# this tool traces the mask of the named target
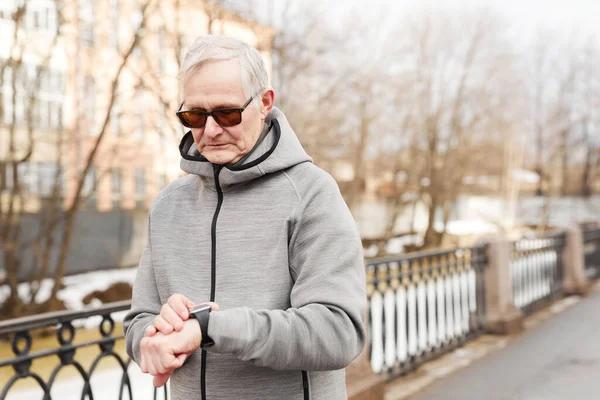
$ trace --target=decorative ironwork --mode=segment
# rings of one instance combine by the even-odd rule
[[[123,395],[127,394],[129,399],[133,400],[133,392],[128,370],[131,360],[124,360],[115,350],[115,341],[124,338],[123,334],[116,334],[114,321],[111,315],[117,312],[128,310],[130,306],[130,301],[124,301],[109,304],[96,308],[80,311],[67,311],[50,313],[0,322],[0,337],[6,337],[10,339],[14,357],[0,360],[0,367],[13,366],[14,374],[4,386],[0,395],[0,400],[6,399],[11,389],[17,381],[27,378],[32,378],[42,390],[44,400],[52,400],[51,392],[58,374],[64,367],[71,366],[76,369],[83,382],[83,387],[80,398],[94,400],[93,389],[91,379],[100,361],[107,358],[115,359],[122,370],[122,376],[119,389],[119,400],[123,399]],[[74,344],[77,331],[72,323],[77,320],[85,319],[101,315],[102,320],[98,326],[101,338],[95,340]],[[31,332],[41,328],[53,331],[60,345],[59,347],[35,352],[31,352],[34,337]],[[48,380],[44,381],[38,372],[32,370],[32,361],[53,356],[58,356],[58,363],[53,370]],[[88,371],[74,358],[78,349],[98,345],[100,352],[92,362]],[[166,384],[163,388],[164,400],[168,397]],[[158,395],[158,390],[154,388],[154,400]],[[107,388],[97,388],[103,391]]]
[[[375,373],[387,373],[390,379],[410,371],[427,361],[460,346],[483,331],[485,310],[483,269],[487,264],[486,246],[480,246],[475,248],[413,253],[402,256],[368,260],[366,265],[369,306],[369,338],[371,367]]]
[[[513,292],[513,304],[525,314],[529,314],[541,303],[551,301],[562,294],[563,270],[562,254],[566,241],[564,232],[556,232],[541,237],[531,238],[524,238],[514,242],[510,268]]]

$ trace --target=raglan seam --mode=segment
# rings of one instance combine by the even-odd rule
[[[296,215],[297,210],[298,208],[302,202],[302,196],[297,186],[293,180],[285,170],[280,172],[287,178],[291,185],[298,199],[298,203],[294,208],[294,209],[290,215],[292,216]],[[289,266],[298,277],[299,272],[296,268],[291,262],[288,258],[288,262]]]
[[[152,206],[151,215],[154,211],[154,210],[158,205],[160,203],[165,199],[167,198],[176,191],[181,188],[189,186],[193,184],[199,177],[198,175],[194,175],[194,180],[188,183],[184,184],[182,184],[174,188],[168,193],[164,195],[159,199],[158,198]]]

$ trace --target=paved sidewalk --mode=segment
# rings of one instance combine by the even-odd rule
[[[416,395],[412,396],[410,400],[569,400],[600,399],[600,290],[594,290],[590,295],[568,309],[540,323],[521,336],[513,340],[504,348],[432,384]]]

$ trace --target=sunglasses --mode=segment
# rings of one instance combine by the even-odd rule
[[[212,116],[216,123],[223,127],[231,127],[240,124],[242,121],[242,113],[256,96],[255,95],[248,99],[245,104],[238,108],[227,108],[217,109],[209,112],[200,110],[195,110],[181,111],[183,104],[183,102],[176,113],[176,114],[183,126],[190,128],[204,128],[206,124],[208,116]]]

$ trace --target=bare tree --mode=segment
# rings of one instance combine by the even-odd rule
[[[75,218],[87,196],[91,195],[90,172],[108,127],[114,102],[121,77],[131,55],[140,42],[151,6],[150,0],[141,7],[142,16],[140,24],[133,31],[127,48],[120,58],[120,62],[106,86],[107,99],[101,125],[90,152],[84,156],[83,168],[76,172],[74,197],[67,203],[63,198],[63,178],[64,173],[67,130],[62,124],[61,108],[52,129],[55,133],[48,139],[48,116],[42,117],[47,110],[37,104],[47,100],[40,98],[40,89],[49,84],[50,60],[62,51],[57,46],[58,40],[73,40],[78,43],[80,33],[68,28],[76,25],[74,20],[68,20],[63,16],[78,14],[63,12],[74,5],[70,2],[55,0],[47,15],[53,15],[56,11],[56,26],[51,40],[38,56],[39,62],[28,69],[35,72],[34,78],[23,74],[23,54],[31,52],[32,41],[29,35],[31,27],[24,25],[28,2],[22,2],[12,16],[15,28],[12,44],[12,58],[2,65],[2,69],[10,68],[12,99],[0,103],[0,117],[6,113],[5,105],[10,105],[9,110],[12,114],[8,128],[8,152],[0,155],[4,172],[1,189],[10,189],[7,196],[0,198],[0,229],[2,240],[3,259],[6,270],[6,278],[10,293],[3,306],[3,316],[20,315],[24,312],[41,312],[56,308],[57,295],[67,268],[67,257],[71,245]],[[55,167],[52,176],[41,177],[39,184],[48,187],[47,199],[41,202],[37,214],[39,221],[38,233],[31,237],[22,237],[23,216],[28,212],[27,205],[32,201],[43,198],[40,193],[28,193],[26,180],[32,177],[23,174],[23,167],[42,150],[53,148],[56,155],[52,162]],[[23,272],[28,266],[24,264],[23,254],[29,249],[34,254],[29,276],[31,291],[25,303],[20,299],[17,288],[19,271]],[[41,281],[46,277],[53,278],[54,282],[49,299],[36,307],[31,307],[36,303]],[[22,118],[27,134],[25,139],[18,133],[23,129],[18,126]],[[18,110],[22,108],[26,110],[24,116],[18,116]],[[57,258],[53,261],[52,252],[58,248]],[[22,97],[26,93],[26,102],[21,107]],[[77,120],[86,118],[86,114],[79,114]],[[6,87],[6,83],[0,82],[0,87]],[[0,140],[6,140],[2,133]]]

